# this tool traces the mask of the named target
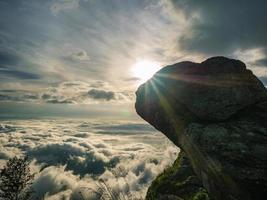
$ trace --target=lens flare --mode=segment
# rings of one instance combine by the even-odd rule
[[[151,78],[154,74],[155,73],[161,68],[159,63],[155,62],[156,61],[146,60],[139,60],[132,66],[131,70],[133,74],[133,76],[139,79],[142,84],[144,82]]]

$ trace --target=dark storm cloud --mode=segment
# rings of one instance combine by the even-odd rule
[[[107,91],[99,89],[92,89],[88,91],[88,96],[94,99],[104,100],[108,101],[114,99],[115,99],[115,93],[112,91]]]
[[[218,54],[228,54],[237,48],[246,49],[258,47],[267,48],[267,17],[266,13],[267,3],[265,0],[257,0],[253,1],[247,0],[238,0],[232,1],[228,0],[224,1],[204,0],[195,1],[193,0],[172,0],[172,1],[176,8],[184,13],[187,18],[191,20],[190,32],[183,35],[179,40],[179,44],[182,49],[186,49],[190,51],[195,51],[211,55]]]

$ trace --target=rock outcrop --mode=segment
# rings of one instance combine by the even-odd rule
[[[209,199],[224,200],[250,200],[265,199],[267,195],[267,91],[265,87],[241,61],[222,57],[213,57],[201,63],[183,62],[168,66],[160,70],[149,80],[138,88],[136,95],[136,112],[144,119],[164,134],[176,145],[181,148],[181,152],[188,158],[193,171],[209,194]],[[147,199],[156,199],[161,195],[166,195],[159,191],[152,191],[153,187],[154,182],[148,192]],[[195,193],[186,197],[179,195],[179,191],[172,193],[177,199],[192,199]],[[158,192],[159,196],[155,198],[153,196]],[[171,175],[169,179],[177,177]]]

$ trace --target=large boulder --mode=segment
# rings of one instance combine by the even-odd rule
[[[170,140],[184,151],[190,162],[196,174],[210,194],[212,198],[220,200],[236,199],[249,200],[261,199],[267,196],[267,92],[264,86],[251,71],[247,69],[244,63],[238,60],[230,59],[223,57],[213,57],[201,63],[183,62],[168,66],[160,70],[149,80],[138,88],[136,95],[136,112],[144,119],[166,135]]]

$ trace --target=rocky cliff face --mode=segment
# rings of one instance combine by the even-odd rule
[[[189,177],[195,175],[200,184],[195,184],[202,193],[206,189],[210,195],[198,196],[192,189],[191,195],[183,196],[180,188],[170,191],[160,190],[162,183],[171,185],[167,178],[155,180],[148,192],[147,199],[159,199],[165,195],[172,195],[173,199],[202,199],[231,200],[235,199],[254,200],[267,198],[267,90],[252,72],[248,70],[243,62],[223,57],[213,57],[201,63],[183,62],[168,66],[160,70],[149,80],[138,88],[136,95],[136,112],[144,119],[164,134],[176,145],[181,148],[181,152],[189,161],[187,167],[193,169],[191,175],[185,175]],[[178,185],[180,178],[172,173],[167,175],[172,181],[176,177],[178,182],[173,181]],[[181,174],[180,169],[174,165],[175,173]]]

